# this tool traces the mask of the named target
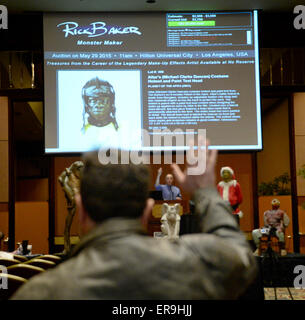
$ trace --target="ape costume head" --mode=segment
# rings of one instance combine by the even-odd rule
[[[277,199],[273,199],[271,202],[272,208],[273,210],[277,210],[280,206],[280,201]]]
[[[115,116],[116,109],[115,108],[115,93],[113,88],[110,83],[99,78],[95,77],[87,82],[84,86],[82,90],[82,96],[84,105],[83,118],[84,123],[83,127],[84,131],[88,125],[91,125],[99,127],[103,127],[112,122],[117,131],[118,125]]]

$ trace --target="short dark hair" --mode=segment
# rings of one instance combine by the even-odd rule
[[[83,205],[89,216],[94,222],[101,222],[106,219],[114,217],[122,217],[137,218],[141,216],[145,207],[148,196],[150,176],[150,172],[147,166],[142,164],[137,165],[133,164],[120,164],[120,156],[117,164],[110,164],[104,165],[99,162],[98,155],[98,150],[84,154],[83,158],[84,166],[81,176],[80,191]]]

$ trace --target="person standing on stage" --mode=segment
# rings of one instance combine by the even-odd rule
[[[162,174],[162,168],[159,168],[158,173],[156,180],[155,185],[156,190],[161,191],[162,191],[163,200],[182,200],[182,198],[181,193],[179,188],[173,185],[173,183],[174,179],[172,174],[167,174],[165,178],[166,184],[164,185],[160,184],[160,178]]]
[[[235,178],[234,170],[230,167],[226,166],[221,168],[220,175],[222,179],[223,180],[219,182],[217,186],[218,191],[223,200],[229,202],[232,208],[232,212],[234,216],[238,223],[239,223],[239,219],[243,217],[243,213],[240,209],[239,207],[243,200],[243,198],[240,185]]]

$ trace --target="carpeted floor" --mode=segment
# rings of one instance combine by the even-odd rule
[[[305,289],[285,288],[264,288],[265,300],[305,300]]]

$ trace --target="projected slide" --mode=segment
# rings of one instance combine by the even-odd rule
[[[141,148],[141,122],[140,71],[136,70],[58,70],[57,74],[58,120],[58,142],[61,148],[68,151],[85,150],[97,148],[101,145],[109,147],[121,147],[128,148],[130,140],[137,148]],[[103,97],[107,101],[98,101]]]
[[[213,148],[225,150],[242,150],[261,149],[261,133],[257,20],[257,11],[247,12],[158,13],[60,14],[44,14],[44,65],[45,87],[45,152],[50,153],[77,153],[101,147],[119,147],[132,150],[177,150],[186,149],[185,144],[177,146],[174,138],[169,144],[162,138],[166,135],[174,137],[177,132],[185,137],[185,143],[190,132],[196,134],[199,129],[205,129]],[[160,145],[156,145],[153,141],[157,135],[162,137]]]

